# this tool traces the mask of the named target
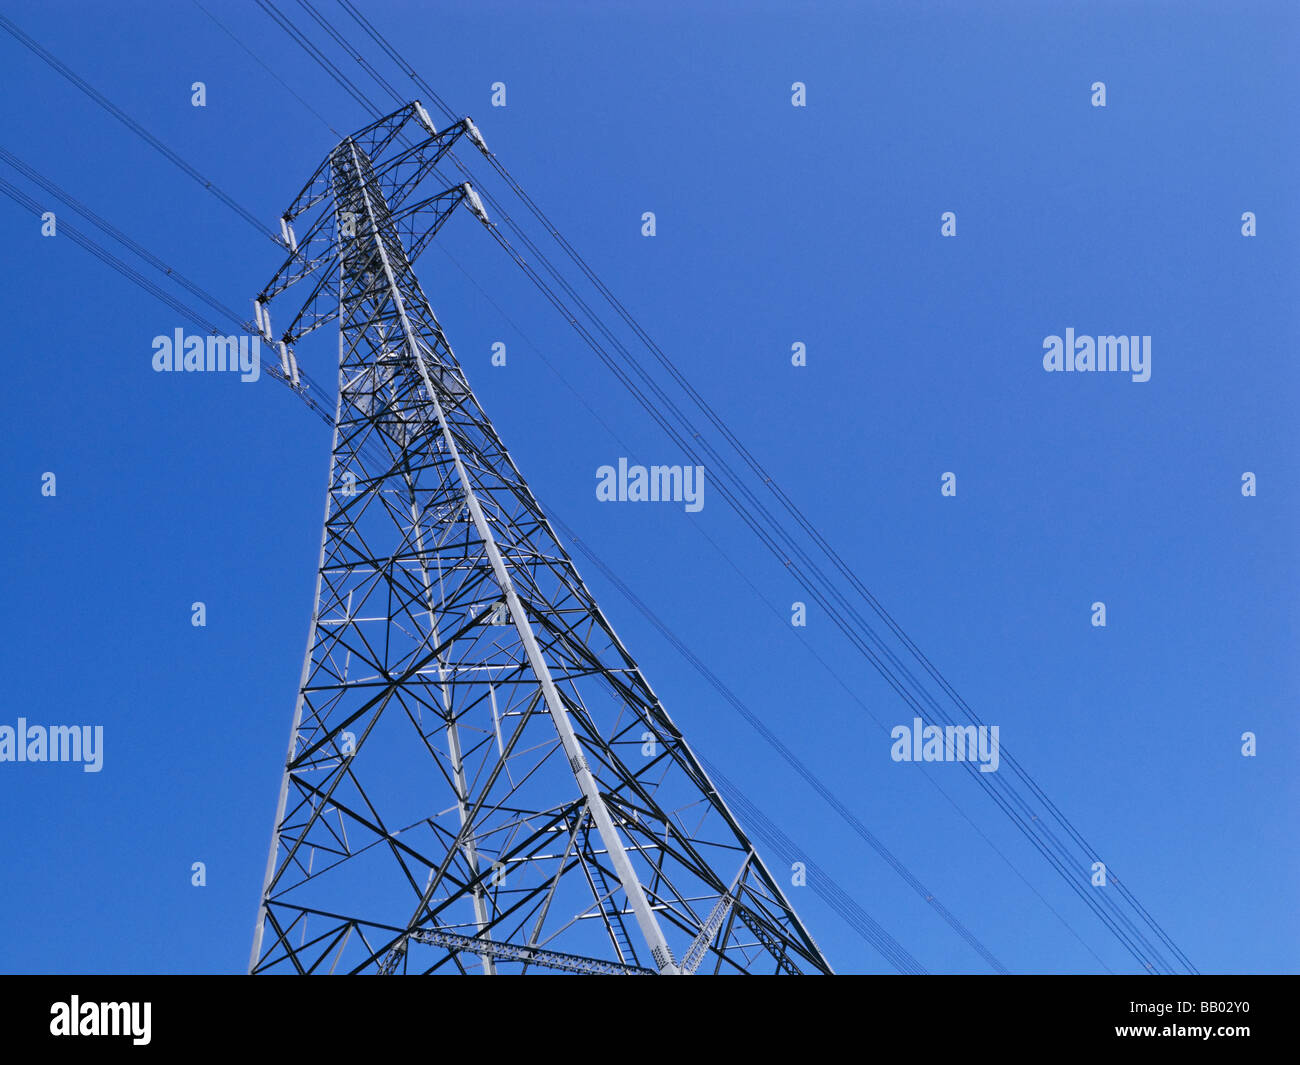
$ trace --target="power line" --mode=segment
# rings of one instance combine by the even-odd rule
[[[688,381],[595,274],[494,156],[488,155],[489,161],[566,251],[588,278],[635,331],[655,356],[741,456],[754,473],[766,484],[780,502],[851,585],[868,603],[905,647],[962,711],[970,721],[978,725],[982,722],[931,662],[910,639],[897,623],[884,609],[852,570],[770,476]],[[1097,906],[1093,894],[1080,891],[1077,865],[1073,876],[1070,871],[1073,860],[1068,858],[1064,844],[1011,786],[1006,788],[1006,798],[999,796],[991,783],[978,780],[989,794],[1020,826],[1022,831],[1067,881],[1076,892],[1147,967],[1154,969],[1160,965],[1159,951],[1122,911],[1112,908],[1112,920],[1103,915],[1101,907]],[[1004,757],[1015,774],[1019,776],[1080,848],[1085,858],[1090,860],[1096,857],[1097,853],[1027,772],[1013,756],[1005,753]],[[340,0],[341,5],[389,55],[396,62],[427,92],[448,117],[453,117],[453,113],[430,86],[398,54],[348,0]],[[1116,880],[1119,892],[1137,912],[1140,918],[1188,969],[1195,971],[1187,957],[1128,889]],[[932,711],[942,720],[951,721],[951,717],[942,711],[929,693],[881,641],[880,647],[887,660],[920,692]],[[869,632],[873,632],[870,627],[829,584],[828,578],[812,563],[808,556],[794,546],[787,536],[787,543],[816,577],[826,582],[832,593],[848,611],[850,619]],[[544,282],[529,270],[503,239],[498,234],[498,239],[539,288],[545,288]],[[864,651],[887,681],[891,680],[888,669],[859,644],[859,649]],[[577,326],[573,318],[559,302],[553,300],[559,310],[569,318],[572,325]],[[593,321],[598,320],[581,300],[576,300]],[[832,614],[845,632],[847,626],[840,622],[838,614],[832,607]],[[760,507],[761,512],[771,521],[771,515]],[[498,204],[493,209],[498,213],[503,213]],[[546,263],[545,257],[539,254],[539,259]],[[662,401],[663,393],[655,389]],[[1106,897],[1106,905],[1111,905],[1111,900]],[[536,252],[535,246],[525,242]],[[1039,832],[1046,839],[1038,839]],[[624,354],[630,358],[630,354],[623,349]],[[493,202],[488,195],[484,199]],[[752,502],[752,494],[746,493]]]
[[[1007,970],[1002,964],[955,915],[951,913],[865,825],[803,761],[763,723],[760,719],[617,575],[551,510],[551,521],[604,576],[664,637],[746,722],[836,813],[861,838],[919,895],[949,924],[951,928],[997,972],[1005,974]]]
[[[635,452],[594,408],[544,352],[442,245],[437,245],[497,313],[568,390],[632,461],[636,461]],[[921,766],[924,776],[954,810],[1093,958],[1104,971],[1112,971],[1071,924],[1041,893],[1015,864],[970,817],[939,783],[927,767]],[[545,506],[544,510],[556,526],[565,532],[577,549],[603,572],[618,591],[653,624],[657,627],[694,668],[701,669],[702,663],[649,609],[592,550],[586,542],[579,540],[553,507]],[[889,734],[889,727],[876,716],[856,691],[800,632],[796,636],[815,660],[868,715],[885,734]],[[776,618],[784,616],[763,594],[723,547],[700,526],[693,526]],[[759,735],[766,738],[766,730],[759,730]]]
[[[156,284],[129,264],[66,221],[60,221],[58,232],[209,335],[225,335],[222,329],[211,320]],[[258,332],[251,322],[240,322],[237,315],[114,227],[100,219],[95,224],[173,280],[182,283],[195,295],[237,323],[241,330],[255,337]],[[300,374],[301,388],[294,388],[277,361],[264,357],[261,368],[270,376],[283,382],[296,392],[306,405],[327,423],[332,424],[332,418],[316,397],[323,391],[304,374]],[[0,178],[0,192],[17,204],[39,217],[44,214],[44,206],[7,180]],[[23,173],[61,199],[66,195],[49,181],[0,147],[0,158]],[[64,201],[71,205],[77,202],[68,197]],[[88,208],[83,212],[91,216]]]
[[[301,96],[268,65],[222,22],[197,0],[192,0],[195,6],[220,28],[242,49],[251,57],[277,82],[309,111],[336,137],[340,140],[344,137],[307,101]]]
[[[248,325],[236,312],[212,296],[144,248],[8,150],[0,146],[0,160],[19,172],[30,181],[86,219],[107,235],[121,244],[201,300],[214,310],[242,326]]]
[[[724,794],[724,798],[740,812],[745,822],[774,854],[790,867],[797,862],[803,865],[810,886],[859,936],[871,944],[901,973],[909,975],[927,975],[926,971],[913,956],[900,945],[827,873],[807,856],[786,834],[710,761],[701,757],[700,761],[711,778]]]
[[[247,218],[252,220],[259,230],[265,232],[250,213],[236,204],[228,197],[202,178],[202,175],[199,174],[182,161],[164,145],[155,138],[150,135],[126,116],[79,79],[69,70],[38,46],[9,23],[8,20],[0,16],[0,24],[7,30],[23,43],[33,50],[55,69],[71,80],[91,96],[98,102],[131,128],[145,139],[177,165],[188,171],[196,180],[200,180],[225,202],[239,213]],[[896,636],[902,640],[908,648],[926,667],[931,676],[938,679],[949,695],[952,698],[963,708],[971,719],[977,721],[969,707],[960,699],[947,683],[924,657],[915,646],[897,626],[889,616],[882,613],[883,608],[879,608],[876,613],[881,613]],[[1017,815],[1014,812],[1014,807],[1007,804],[1010,800],[1014,800],[1015,804],[1020,808],[1022,814],[1028,815],[1030,821],[1037,822],[1040,820],[1032,812],[1028,804],[1011,789],[1011,792],[1009,800],[1004,800],[995,795],[995,799],[1014,820],[1018,820],[1024,832],[1044,854],[1050,858],[1048,850],[1043,847],[1038,840],[1031,832],[1027,830],[1026,823],[1023,816],[1017,819]],[[569,315],[569,313],[563,302],[554,297],[554,294],[549,290],[549,286],[528,267],[504,238],[495,228],[493,231],[497,236],[499,241],[506,250],[525,271],[539,288],[542,289],[555,304],[562,314]],[[1045,794],[1027,774],[1021,773],[1022,777],[1027,780],[1031,788],[1039,798],[1050,810],[1055,818],[1067,827],[1067,831],[1075,840],[1079,844],[1085,848],[1085,853],[1090,853],[1081,837],[1074,828],[1064,817],[1056,807],[1047,798]],[[532,243],[524,236],[522,236],[526,246],[538,254],[539,259],[542,261],[552,276],[557,278],[557,282],[561,284],[575,301],[583,308],[584,312],[594,321],[599,321],[589,307],[579,298],[571,287],[560,278],[554,268],[549,262]],[[854,640],[853,642],[858,645],[860,650],[864,652],[885,678],[911,705],[919,707],[911,697],[897,683],[897,679],[890,670],[886,667],[874,656],[869,648],[861,644],[860,641]],[[701,444],[712,457],[715,465],[720,465],[728,475],[735,482],[734,489],[740,494],[741,498],[751,502],[754,498],[751,493],[740,484],[734,473],[726,463],[708,443],[706,442]],[[902,668],[896,657],[882,645],[882,652],[886,655],[887,659],[894,667],[899,669],[908,679],[922,694],[926,701],[931,704],[931,708],[937,710],[937,705],[929,694],[917,681],[906,668]],[[860,626],[864,628],[879,642],[879,638],[874,636],[874,632],[852,609],[834,587],[830,585],[829,590],[846,608],[849,614],[849,619],[859,622]],[[1136,900],[1130,897],[1130,901],[1138,910],[1147,923],[1156,927],[1160,935],[1168,944],[1172,945],[1172,941],[1167,937],[1146,911]],[[823,573],[817,568],[811,564],[811,560],[799,549],[795,547],[794,552],[801,561],[812,570],[813,575],[824,581],[828,580]],[[777,542],[773,540],[754,525],[750,525],[759,536],[774,552],[780,559],[783,553]],[[1040,824],[1039,828],[1047,837],[1052,850],[1053,849],[1060,853],[1064,853],[1064,848],[1060,840],[1043,825]],[[679,441],[690,454],[694,454],[690,446],[689,439],[682,439],[666,422],[656,419],[669,435]],[[758,510],[768,523],[776,528],[789,545],[793,546],[788,533],[785,533],[766,510],[760,506]],[[601,349],[598,343],[586,331],[577,324],[576,319],[570,318],[571,324],[579,329],[580,333],[598,354],[602,354],[603,349]],[[730,434],[729,430],[726,429],[725,424],[715,420],[715,427],[719,427],[723,434],[728,437],[733,446],[742,452],[742,455],[752,457]],[[819,598],[823,605],[829,607],[828,611],[836,621],[846,635],[850,635],[847,625],[834,608],[834,606]],[[645,406],[649,402],[645,396],[632,382],[622,375],[616,373],[625,384]],[[489,156],[493,163],[502,174],[507,177],[509,182],[516,186],[516,191],[521,197],[525,199],[526,204],[531,204],[531,200],[527,198],[521,187],[517,187],[517,183],[505,173],[504,168],[497,163],[494,157]],[[351,88],[349,79],[343,78],[344,79],[335,78],[351,92],[353,96],[367,106],[374,110],[373,106],[363,95],[358,93]],[[639,374],[651,389],[660,397],[665,397],[665,394],[640,369],[633,360],[632,364]],[[679,384],[686,388],[698,405],[703,405],[702,410],[708,407],[694,390],[689,388],[689,384],[678,374],[674,373],[674,377],[679,377]],[[669,408],[674,414],[677,419],[685,424],[688,430],[691,430],[690,422],[674,404],[668,403]],[[870,593],[860,583],[850,569],[848,572],[851,582],[857,586],[861,594],[865,593],[866,597],[870,597]],[[618,343],[612,336],[607,329],[601,328],[605,334],[622,352],[625,358],[631,359],[630,353]],[[732,506],[737,508],[743,514],[744,508],[738,505],[737,499],[732,498],[729,492],[723,495]],[[291,23],[287,26],[281,23],[282,27],[292,35],[297,34],[296,40],[301,37]],[[545,223],[557,240],[562,240],[556,229],[547,221]],[[989,790],[992,796],[994,793],[990,784],[978,777],[976,779]],[[811,530],[810,535],[820,538],[820,535],[809,523],[805,531]],[[585,270],[588,274],[589,278],[601,288],[604,288],[589,270]],[[310,54],[313,47],[303,37],[300,41],[304,47],[308,49]],[[1019,771],[1018,763],[1006,755],[1008,763]],[[501,213],[509,222],[509,223],[517,232],[522,233],[514,224],[502,210]],[[343,1],[345,8],[350,9],[356,18],[357,14],[354,8],[344,0]],[[820,539],[820,546],[825,551],[830,551],[829,546],[825,543],[824,539]],[[1058,870],[1068,877],[1065,871],[1065,867],[1061,864],[1057,861]],[[873,610],[878,607],[874,600],[874,596],[868,599],[873,605]],[[1139,941],[1149,946],[1145,941],[1145,937],[1138,933]],[[1131,921],[1130,923],[1125,915],[1123,919],[1127,926],[1132,929]],[[268,5],[259,0],[259,2],[269,14]],[[697,432],[693,432],[694,439],[700,439],[702,435]],[[324,66],[330,62],[324,59],[322,54],[320,60]],[[843,560],[838,556],[834,556],[842,568]],[[533,209],[535,214],[544,219],[534,205]],[[271,239],[279,245],[280,241],[272,235]],[[439,105],[443,107],[444,111],[448,111],[445,106],[439,99]],[[1085,897],[1086,901],[1093,905],[1091,898]],[[1128,896],[1127,889],[1123,889],[1122,893]],[[769,478],[766,483],[775,485]],[[607,361],[607,365],[614,369],[613,365]],[[647,342],[652,344],[647,337],[643,337]],[[1186,960],[1179,950],[1178,954]],[[609,294],[606,298],[611,298],[613,294]],[[436,92],[432,96],[437,99]],[[791,565],[788,558],[786,564]],[[759,472],[762,472],[761,467],[758,467]],[[413,71],[411,76],[416,77]],[[273,5],[269,5],[269,7],[273,9]],[[456,165],[460,165],[458,159]],[[625,314],[625,318],[631,318]],[[710,409],[706,409],[707,415]],[[773,488],[778,492],[781,490]],[[310,8],[310,5],[303,6]],[[281,20],[277,18],[277,23]],[[576,256],[576,252],[571,254]],[[797,568],[795,572],[800,572]],[[319,16],[316,16],[319,22]],[[320,54],[317,49],[318,56]]]
[[[789,557],[790,553],[816,580],[805,582],[814,598],[826,609],[841,630],[913,710],[925,716],[926,710],[893,671],[903,674],[941,721],[953,721],[926,690],[779,523],[741,482],[723,457],[719,455],[603,323],[493,197],[484,190],[483,197],[625,359],[655,397],[651,401],[616,365],[611,357],[527,262],[517,253],[496,225],[489,230],[521,269],[658,424],[684,451],[698,461],[693,442],[698,440],[716,468],[720,466],[730,483],[720,493],[784,565],[802,573]],[[970,763],[962,765],[1073,890],[1145,968],[1155,970],[1165,964],[1147,939],[1107,896],[1100,902],[1078,882],[1077,864],[1066,855],[1060,843],[1011,785],[993,784]],[[267,0],[257,1],[336,80],[376,116],[380,110]],[[690,433],[689,439],[679,434],[660,412],[666,407]],[[756,510],[785,542],[783,548],[753,518]],[[881,655],[861,640],[858,629],[863,630]],[[847,609],[848,621],[836,609],[835,599]],[[426,84],[445,114],[452,113]],[[468,172],[452,152],[453,163],[468,176]],[[743,505],[730,495],[734,489],[744,501]],[[393,88],[373,74],[391,93]]]
[[[54,70],[78,88],[152,147],[238,214],[255,229],[278,245],[282,244],[281,239],[263,226],[254,214],[243,207],[174,151],[104,96],[20,29],[5,16],[0,15],[0,27],[40,58]]]
[[[223,315],[238,322],[238,315],[200,287],[191,282],[126,234],[94,212],[16,156],[0,146],[0,159],[96,225],[101,230]],[[828,875],[817,869],[813,887],[846,921],[850,927],[901,973],[925,973],[919,963],[861,907],[850,899]],[[112,268],[181,315],[210,333],[220,333],[218,326],[161,288],[65,221],[61,224],[63,233]],[[39,216],[43,207],[4,179],[0,179],[0,192]],[[783,836],[770,836],[774,829],[769,827],[768,834],[774,841],[773,846],[788,850],[794,846]],[[748,808],[752,805],[739,789],[728,782],[728,791]],[[241,323],[246,332],[256,333],[251,323]],[[319,414],[323,414],[319,407],[312,406]]]

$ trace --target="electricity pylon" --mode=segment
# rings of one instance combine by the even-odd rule
[[[250,961],[250,972],[334,972],[829,973],[831,969],[590,594],[465,379],[411,266],[460,203],[492,225],[468,183],[425,196],[419,190],[458,139],[487,149],[468,118],[439,133],[417,101],[340,142],[281,219],[289,258],[255,302],[258,325],[296,384],[298,341],[336,318],[339,324],[338,397],[316,598]],[[271,302],[297,284],[310,293],[279,336],[270,327]]]

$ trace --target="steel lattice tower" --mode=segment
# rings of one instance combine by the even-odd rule
[[[540,969],[590,973],[827,972],[831,969],[589,592],[466,381],[411,266],[460,203],[491,225],[468,184],[419,198],[421,185],[457,139],[484,145],[469,119],[439,133],[416,102],[345,139],[333,150],[283,217],[289,258],[255,303],[264,338],[278,344],[286,376],[298,381],[295,346],[304,335],[338,318],[338,400],[316,598],[250,962],[250,972],[534,972]],[[287,330],[272,334],[268,305],[295,284],[310,292]]]

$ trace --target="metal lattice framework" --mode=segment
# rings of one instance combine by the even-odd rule
[[[439,133],[415,102],[339,143],[282,219],[290,256],[256,302],[258,325],[279,350],[286,376],[297,379],[297,341],[337,317],[339,324],[339,391],[316,599],[250,963],[251,973],[380,972],[829,973],[828,964],[593,599],[461,372],[411,265],[460,203],[491,225],[468,184],[424,196],[419,190],[457,139],[483,144],[469,119]],[[268,304],[296,284],[309,293],[283,333],[272,334]]]

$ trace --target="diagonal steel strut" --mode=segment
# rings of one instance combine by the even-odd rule
[[[430,376],[382,237],[374,200],[381,195],[364,177],[355,142],[349,139],[347,147],[355,173],[365,219],[383,269],[389,295],[398,312],[402,333],[411,358],[419,373],[436,416],[440,432],[459,481],[467,507],[528,658],[529,664],[538,680],[552,720],[579,788],[585,797],[597,829],[633,911],[652,958],[662,974],[678,973],[670,948],[631,863],[596,782],[527,615],[508,572],[490,525],[484,514],[449,427],[439,394]]]

